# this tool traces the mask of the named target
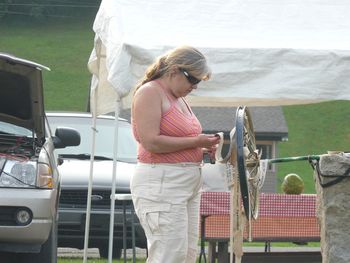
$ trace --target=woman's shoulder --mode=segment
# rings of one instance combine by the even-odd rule
[[[150,97],[154,99],[158,97],[159,98],[161,98],[161,94],[160,87],[155,81],[151,81],[149,82],[148,82],[139,87],[139,88],[135,93],[135,97],[140,97],[138,96],[145,97]]]

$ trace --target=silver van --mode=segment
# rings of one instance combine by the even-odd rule
[[[0,256],[1,262],[38,262],[53,263],[57,262],[57,232],[58,206],[60,190],[60,178],[57,167],[60,163],[54,149],[69,146],[76,146],[80,144],[80,135],[76,130],[69,128],[57,128],[53,136],[50,131],[44,110],[42,71],[49,68],[36,63],[6,54],[0,52]]]

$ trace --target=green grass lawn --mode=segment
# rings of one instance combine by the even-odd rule
[[[85,110],[86,106],[90,81],[90,74],[87,68],[87,63],[93,47],[93,42],[94,34],[92,30],[92,18],[82,21],[72,20],[59,23],[25,24],[12,24],[0,23],[0,51],[10,53],[36,62],[42,64],[51,68],[51,72],[44,72],[45,105],[48,110]]]
[[[280,142],[280,150],[279,157],[300,156],[316,154],[326,154],[329,150],[346,151],[350,151],[350,101],[336,101],[334,102],[327,102],[307,105],[287,106],[283,107],[285,117],[287,121],[289,132],[289,142]],[[306,193],[315,193],[313,174],[313,170],[307,161],[297,161],[299,162],[278,163],[278,185],[280,185],[285,175],[289,173],[296,173],[304,179]]]
[[[87,68],[87,64],[93,45],[94,34],[92,30],[93,17],[88,17],[81,20],[58,20],[54,22],[30,23],[8,23],[1,21],[0,26],[0,51],[14,54],[43,64],[51,68],[52,72],[44,72],[45,102],[46,110],[71,110],[82,111],[86,109],[89,85],[91,76]],[[350,101],[334,101],[315,104],[290,106],[283,107],[284,114],[289,128],[289,141],[280,143],[279,157],[287,157],[314,154],[323,154],[330,150],[350,151]],[[313,170],[307,161],[278,163],[278,190],[285,175],[289,173],[297,173],[305,180],[305,193],[315,193]]]

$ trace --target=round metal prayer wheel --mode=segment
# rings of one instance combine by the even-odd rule
[[[248,219],[252,218],[256,219],[258,215],[259,199],[259,191],[258,187],[259,173],[259,154],[256,145],[253,125],[250,113],[247,107],[243,106],[239,106],[236,112],[236,119],[235,123],[236,131],[236,164],[239,177],[241,194],[245,214]]]

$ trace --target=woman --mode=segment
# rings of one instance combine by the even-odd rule
[[[131,191],[136,212],[147,237],[148,247],[148,263],[191,263],[196,261],[197,251],[200,190],[202,183],[200,166],[203,158],[203,151],[211,151],[219,141],[218,136],[201,134],[202,130],[201,126],[184,97],[197,87],[199,81],[209,79],[210,73],[205,57],[197,49],[187,46],[181,46],[170,51],[156,60],[148,69],[144,77],[136,89],[133,100],[132,113],[132,122],[134,135],[138,143],[138,162],[131,183]]]

